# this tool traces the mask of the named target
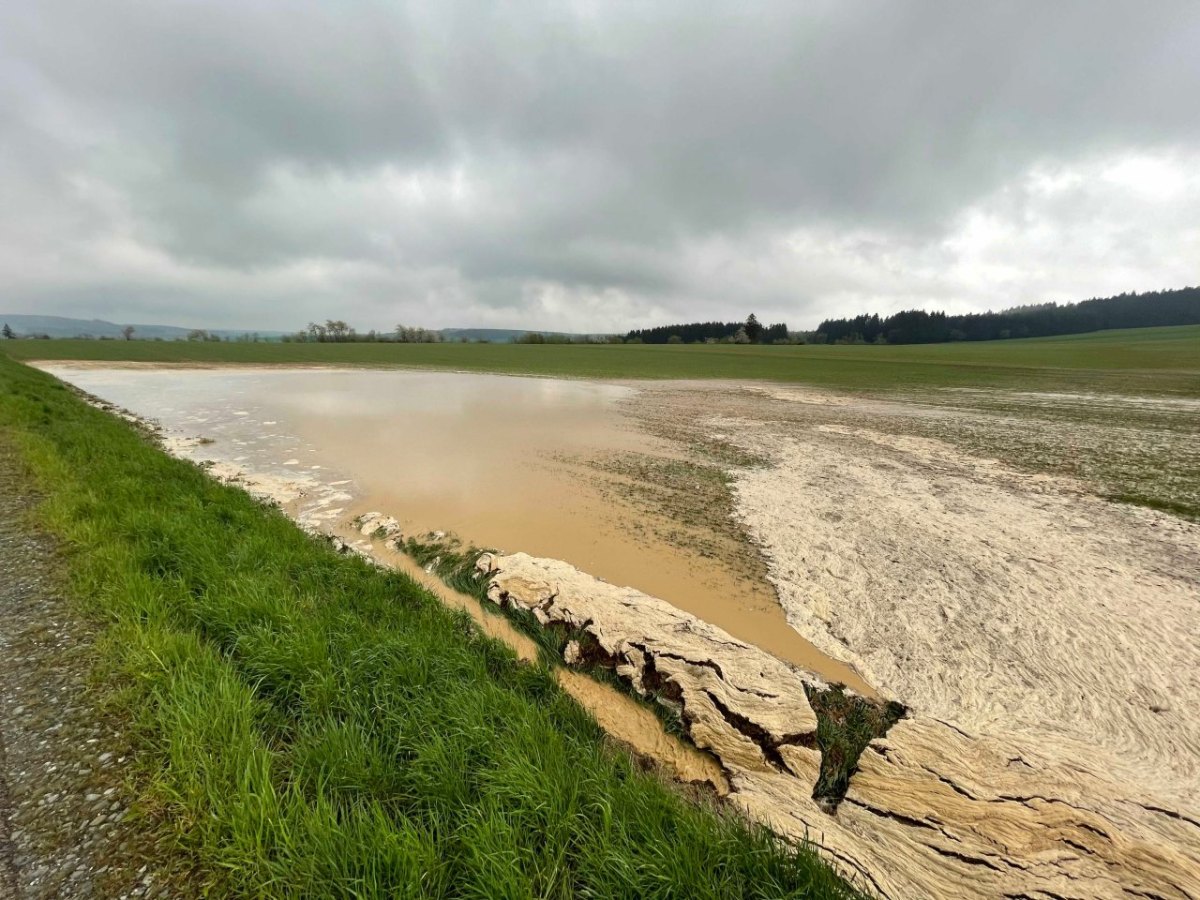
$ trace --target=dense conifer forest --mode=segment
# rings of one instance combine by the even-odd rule
[[[998,312],[956,315],[918,310],[903,311],[890,316],[862,315],[853,318],[831,319],[822,322],[813,337],[817,342],[913,344],[958,341],[973,341],[1065,335],[1111,329],[1200,324],[1200,286],[1180,289],[1143,293],[1126,293],[1116,296],[1060,305],[1052,303],[1016,307]]]
[[[752,314],[745,322],[705,322],[669,325],[629,331],[625,338],[626,342],[651,344],[723,342],[730,343],[783,343],[789,340],[787,323],[780,323],[764,326],[758,323],[757,317]]]

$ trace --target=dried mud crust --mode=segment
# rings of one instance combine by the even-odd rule
[[[1177,408],[1122,404],[1124,398],[1062,399],[1052,423],[1043,398],[977,393],[903,399],[851,397],[795,387],[745,387],[644,392],[633,410],[653,427],[696,432],[696,441],[722,441],[772,463],[732,470],[736,515],[769,564],[769,574],[792,626],[827,654],[853,662],[872,684],[924,712],[971,730],[1028,730],[1083,742],[1093,753],[1104,752],[1132,779],[1200,803],[1200,729],[1192,712],[1200,698],[1193,636],[1200,625],[1200,525],[1100,499],[1114,488],[1137,489],[1138,481],[1105,481],[1094,467],[1086,477],[1064,477],[1055,461],[1070,458],[1072,442],[1109,457],[1108,473],[1180,468],[1179,478],[1196,482],[1196,441],[1188,447]],[[1048,472],[1028,472],[1032,459],[1012,448],[1017,443],[1059,448],[1046,456]],[[1096,421],[1098,405],[1108,411],[1107,422]],[[1187,491],[1167,496],[1187,503]]]
[[[603,582],[559,560],[483,553],[475,565],[491,602],[527,613],[551,631],[564,627],[582,635],[570,643],[563,657],[569,666],[604,660],[639,693],[676,706],[685,734],[719,760],[729,779],[728,801],[787,839],[815,841],[846,875],[882,898],[937,897],[955,898],[1052,897],[1086,900],[1136,897],[1200,898],[1200,823],[1169,799],[1159,799],[1115,778],[1106,766],[1093,764],[1086,752],[1067,759],[1046,741],[1015,735],[969,735],[949,723],[918,714],[907,714],[866,746],[856,771],[840,785],[829,783],[828,755],[846,751],[821,738],[822,725],[854,728],[855,699],[833,694],[811,676],[656,598]],[[895,705],[876,712],[894,720],[903,710]],[[876,732],[879,721],[859,723]]]
[[[730,466],[735,515],[765,559],[791,625],[827,654],[854,663],[881,692],[903,699],[913,714],[868,748],[822,841],[884,896],[929,896],[1200,897],[1199,742],[1194,711],[1200,693],[1193,636],[1200,628],[1200,527],[1185,519],[1197,489],[1196,401],[1159,407],[1134,399],[949,393],[904,397],[853,397],[793,386],[686,385],[642,390],[627,406],[653,432],[767,461]],[[777,777],[732,778],[734,796],[783,834],[822,829]],[[1185,518],[1108,502],[1103,497],[1139,494]]]
[[[178,884],[168,885],[160,872],[154,871],[149,840],[129,816],[130,797],[127,782],[133,757],[115,724],[98,711],[96,692],[88,687],[88,676],[93,664],[93,630],[72,611],[62,592],[61,559],[53,539],[30,524],[35,499],[15,457],[0,435],[0,638],[0,900],[32,898],[175,897],[181,894]]]

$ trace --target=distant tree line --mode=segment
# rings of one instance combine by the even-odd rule
[[[327,320],[323,323],[309,323],[308,327],[295,333],[283,336],[283,342],[358,343],[436,343],[442,341],[442,335],[438,331],[398,324],[392,332],[371,330],[361,333],[342,320]]]
[[[671,325],[632,330],[625,336],[625,343],[665,344],[672,343],[793,343],[794,337],[790,335],[785,322],[762,326],[755,315],[751,314],[745,322],[703,322]]]
[[[524,344],[596,344],[623,343],[619,335],[574,334],[550,332],[526,332],[513,339],[513,343]]]
[[[1049,303],[1016,307],[1002,311],[959,315],[917,310],[904,311],[890,316],[862,315],[853,318],[831,319],[822,322],[813,337],[816,342],[901,344],[991,340],[1062,335],[1122,328],[1200,324],[1200,286],[1181,289],[1142,293],[1130,293],[1066,304]]]

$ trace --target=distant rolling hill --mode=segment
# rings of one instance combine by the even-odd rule
[[[439,330],[444,341],[486,341],[494,343],[508,343],[527,333],[527,330],[505,329],[471,328],[448,328]]]
[[[7,324],[19,336],[44,335],[54,338],[88,337],[97,338],[121,338],[125,324],[96,319],[91,320],[65,317],[13,314],[0,314],[0,325]],[[149,339],[158,338],[171,340],[186,338],[192,329],[178,326],[141,324],[133,323],[134,338]],[[277,338],[285,333],[280,331],[208,329],[212,333],[225,338],[257,333],[261,337],[267,339]]]
[[[527,334],[536,333],[549,337],[580,339],[604,337],[597,334],[571,333],[548,331],[540,331],[533,329],[498,329],[476,328],[447,328],[439,330],[444,340],[453,342],[462,340],[473,341],[485,341],[495,343],[510,343]]]

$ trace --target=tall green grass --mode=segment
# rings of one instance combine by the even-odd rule
[[[715,806],[686,799],[612,746],[589,717],[557,688],[546,667],[525,665],[410,579],[337,554],[241,492],[214,484],[196,467],[164,456],[130,426],[86,405],[53,379],[0,357],[0,439],[19,448],[44,495],[43,518],[66,541],[71,589],[103,627],[100,647],[111,689],[138,747],[141,809],[168,849],[191,857],[199,887],[218,895],[258,897],[856,897],[807,847],[792,848]]]

